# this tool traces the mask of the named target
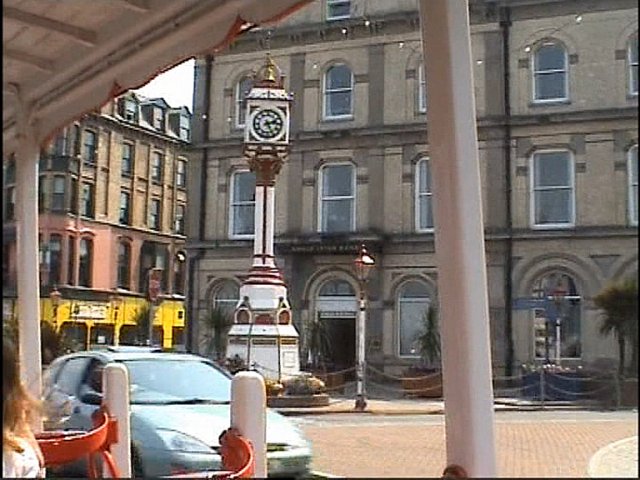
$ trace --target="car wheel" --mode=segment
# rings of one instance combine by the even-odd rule
[[[142,465],[142,461],[138,452],[136,448],[132,444],[131,449],[131,458],[132,474],[134,478],[144,478],[144,474]]]

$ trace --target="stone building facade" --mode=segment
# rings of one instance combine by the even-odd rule
[[[363,241],[378,260],[368,288],[367,359],[393,373],[418,361],[416,338],[425,309],[437,304],[437,268],[433,232],[444,219],[432,218],[427,114],[429,95],[423,68],[418,9],[416,0],[318,0],[271,30],[256,30],[241,36],[224,54],[196,59],[194,145],[190,159],[188,181],[190,206],[187,224],[192,342],[197,346],[199,318],[216,305],[234,308],[239,286],[251,263],[253,179],[242,156],[243,93],[251,86],[247,77],[269,50],[286,77],[286,86],[294,95],[291,153],[276,184],[276,258],[287,279],[295,322],[303,337],[310,320],[327,324],[335,345],[328,361],[337,368],[354,364],[357,283],[352,262]],[[598,315],[591,298],[609,281],[637,274],[638,25],[636,3],[624,0],[547,1],[517,0],[498,2],[470,1],[472,44],[486,242],[493,362],[496,371],[553,356],[556,340],[554,329],[546,329],[545,309],[529,299],[554,298],[561,311],[560,351],[563,362],[585,364],[616,356],[614,341],[598,334]]]

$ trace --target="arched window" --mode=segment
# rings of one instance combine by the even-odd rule
[[[355,167],[349,163],[331,163],[323,166],[320,171],[319,212],[319,220],[318,231],[325,233],[351,232],[355,230],[356,190]]]
[[[239,287],[235,282],[229,281],[225,281],[214,290],[212,306],[215,309],[219,309],[233,316],[234,312],[239,300]]]
[[[342,296],[351,297],[355,296],[356,294],[351,284],[344,280],[338,279],[334,279],[324,283],[319,291],[318,296],[323,297],[338,297]]]
[[[131,247],[129,243],[125,241],[120,241],[118,245],[118,253],[117,276],[117,288],[130,289],[131,255]]]
[[[420,64],[418,71],[418,89],[417,93],[418,105],[418,112],[425,113],[427,109],[427,101],[426,78],[424,64]]]
[[[533,100],[537,102],[550,102],[565,101],[569,99],[568,90],[568,55],[564,46],[560,42],[550,40],[542,43],[535,51],[533,57]]]
[[[93,241],[87,238],[83,238],[80,240],[79,251],[79,286],[92,287],[92,277],[93,255]]]
[[[554,360],[560,353],[560,358],[581,358],[581,296],[572,277],[564,273],[558,272],[553,272],[543,276],[534,284],[532,295],[543,300],[541,307],[534,310],[533,328],[534,332],[534,351],[536,359]]]
[[[353,114],[353,85],[354,81],[352,72],[347,65],[339,64],[329,68],[325,74],[324,79],[324,119],[331,119],[351,118]]]
[[[424,320],[427,314],[431,300],[426,285],[421,282],[413,280],[406,283],[402,286],[398,294],[398,327],[399,331],[398,338],[399,356],[420,356],[418,341],[418,337],[423,331]]]
[[[247,76],[241,79],[236,85],[235,94],[235,126],[238,128],[244,128],[245,124],[246,108],[246,97],[253,85],[253,81],[251,77]]]
[[[433,231],[434,225],[433,218],[432,195],[432,182],[429,158],[422,158],[416,164],[415,186],[416,190],[415,209],[416,215],[415,219],[416,223],[416,230],[420,232],[428,232]]]
[[[628,193],[629,201],[629,223],[634,226],[638,226],[638,145],[636,144],[629,149],[628,156],[628,175],[629,189]]]
[[[629,79],[629,94],[633,96],[638,96],[638,63],[639,65],[638,56],[638,33],[636,32],[630,39],[628,45],[628,57]]]

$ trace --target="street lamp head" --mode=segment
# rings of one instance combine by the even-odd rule
[[[366,282],[370,273],[371,269],[375,266],[375,261],[373,257],[368,252],[364,243],[360,248],[358,256],[354,261],[356,271],[358,278],[361,282]]]

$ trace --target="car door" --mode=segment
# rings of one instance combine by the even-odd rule
[[[82,403],[79,398],[81,381],[86,377],[88,368],[91,362],[91,357],[87,356],[75,356],[66,360],[58,372],[54,380],[54,391],[48,394],[50,405],[49,409],[58,413],[60,417],[57,428],[67,430],[87,430],[91,428],[90,416],[87,423],[86,413]]]

